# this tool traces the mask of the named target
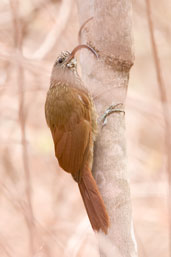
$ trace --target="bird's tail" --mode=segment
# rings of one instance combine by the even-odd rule
[[[91,172],[86,166],[82,172],[81,182],[80,180],[79,184],[79,188],[88,216],[93,229],[97,231],[102,230],[106,234],[109,226],[109,219],[104,203]]]

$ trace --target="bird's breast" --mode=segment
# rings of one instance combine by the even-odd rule
[[[74,123],[78,123],[80,119],[86,117],[87,115],[88,109],[80,93],[76,90],[71,88],[66,85],[55,86],[50,88],[47,94],[47,96],[45,105],[45,109],[46,119],[49,126],[49,127],[56,126],[59,128],[61,128],[65,127],[69,120],[74,119]]]

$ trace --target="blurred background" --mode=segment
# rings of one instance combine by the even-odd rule
[[[49,79],[52,66],[58,53],[63,50],[72,50],[78,43],[78,36],[79,26],[76,1],[72,0],[0,0],[0,122],[1,126],[0,139],[0,257],[27,257],[35,250],[37,256],[84,257],[88,256],[98,257],[97,243],[89,224],[77,186],[70,176],[60,169],[54,156],[54,151],[50,132],[46,124],[44,114],[44,104],[49,83]],[[128,168],[132,198],[135,233],[139,250],[139,256],[169,257],[168,208],[168,177],[166,165],[167,158],[164,144],[165,126],[159,89],[152,52],[145,1],[133,0],[133,26],[135,57],[135,62],[131,71],[126,108],[126,113]],[[157,1],[151,0],[152,15],[155,37],[161,65],[161,70],[168,96],[171,101],[171,72],[171,4],[170,0]]]

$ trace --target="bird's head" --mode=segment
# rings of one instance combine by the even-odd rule
[[[77,67],[77,61],[75,57],[76,52],[83,48],[88,48],[86,49],[90,50],[97,58],[98,56],[95,50],[87,45],[77,45],[79,46],[75,47],[71,53],[67,51],[63,52],[58,56],[56,62],[55,60],[54,68],[62,68],[62,69],[66,68],[70,70],[75,71]]]

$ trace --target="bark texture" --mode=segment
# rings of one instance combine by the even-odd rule
[[[78,0],[78,9],[80,20],[80,27],[88,18],[93,17],[83,28],[81,32],[81,43],[85,43],[91,46],[98,52],[99,56],[98,61],[86,50],[82,51],[80,58],[83,79],[94,99],[96,107],[99,117],[105,113],[106,109],[113,105],[120,103],[125,104],[130,69],[133,63],[133,58],[131,28],[131,2],[127,0],[93,0],[84,1]],[[102,233],[98,233],[100,256],[107,257],[117,256],[128,257],[133,257],[137,256],[136,242],[134,236],[132,220],[132,216],[130,192],[129,184],[127,176],[125,128],[125,116],[123,112],[114,112],[107,117],[107,124],[104,126],[99,122],[99,132],[95,147],[95,152],[93,170],[93,174],[96,180],[108,211],[110,219],[110,227],[107,237]]]

